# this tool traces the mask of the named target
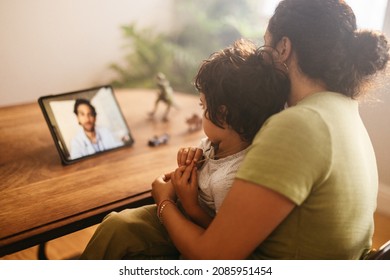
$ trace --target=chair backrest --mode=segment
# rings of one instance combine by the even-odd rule
[[[384,244],[376,251],[371,254],[370,255],[367,259],[370,260],[390,260],[390,240]]]

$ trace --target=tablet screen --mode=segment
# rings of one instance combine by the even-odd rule
[[[111,86],[106,85],[99,87],[61,94],[40,97],[38,101],[50,130],[55,144],[60,156],[62,163],[69,164],[77,161],[81,159],[123,147],[132,145],[133,141],[130,131],[118,104]]]

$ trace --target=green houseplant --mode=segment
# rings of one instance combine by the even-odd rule
[[[230,44],[238,38],[244,37],[255,40],[261,38],[263,30],[254,29],[258,20],[254,7],[256,0],[222,0],[208,1],[204,0],[188,1],[175,1],[175,21],[179,28],[169,34],[155,33],[153,28],[137,29],[136,22],[122,27],[124,38],[126,42],[127,53],[122,64],[113,63],[109,66],[119,75],[112,83],[114,87],[143,87],[148,88],[155,87],[155,75],[159,72],[165,73],[175,90],[193,93],[194,89],[192,82],[201,61],[206,58],[213,52]]]

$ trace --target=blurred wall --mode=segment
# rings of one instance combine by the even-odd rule
[[[390,136],[390,79],[389,74],[382,76],[376,80],[371,91],[372,98],[379,99],[376,101],[362,101],[360,105],[360,112],[372,141],[376,155],[378,167],[379,181],[378,210],[389,215],[390,215]]]
[[[375,81],[372,91],[373,96],[379,99],[379,102],[361,104],[361,115],[371,137],[376,154],[378,167],[379,179],[378,210],[380,212],[390,215],[390,66],[388,66],[387,73]],[[390,4],[388,0],[387,7],[385,13],[385,18],[383,27],[383,31],[390,41]]]
[[[171,29],[172,21],[172,0],[145,0],[141,1],[125,0],[106,1],[102,0],[58,0],[54,1],[46,0],[27,1],[23,0],[0,0],[0,106],[36,101],[39,96],[76,90],[106,83],[110,81],[114,74],[108,67],[110,63],[119,61],[124,56],[123,47],[124,42],[120,26],[134,22],[141,27],[154,26],[161,31]]]

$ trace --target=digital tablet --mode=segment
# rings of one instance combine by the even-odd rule
[[[72,92],[40,97],[38,101],[52,136],[60,157],[63,164],[70,164],[86,158],[124,147],[132,145],[134,141],[114,94],[113,88],[109,85],[105,85],[99,87],[91,88]]]

